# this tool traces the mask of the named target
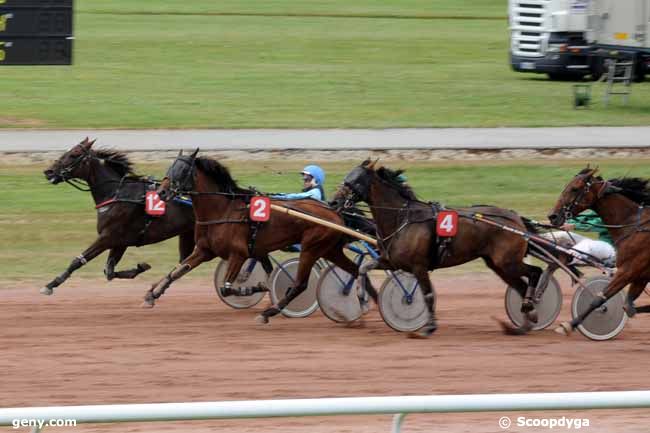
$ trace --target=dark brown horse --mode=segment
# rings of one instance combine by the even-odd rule
[[[198,149],[190,156],[179,155],[169,170],[157,192],[163,200],[170,200],[180,192],[191,194],[196,218],[195,247],[194,252],[148,291],[143,306],[152,307],[156,301],[173,282],[202,263],[218,256],[229,261],[223,291],[228,293],[244,262],[249,257],[264,260],[268,253],[297,243],[301,244],[300,260],[296,278],[296,286],[291,288],[279,303],[265,310],[258,318],[259,323],[268,323],[268,318],[277,314],[292,300],[306,289],[311,268],[320,257],[325,258],[355,277],[359,274],[357,266],[343,254],[346,237],[338,231],[274,211],[268,221],[257,225],[250,221],[248,204],[251,197],[257,195],[255,191],[239,187],[230,175],[228,169],[213,159],[196,157]],[[271,202],[338,224],[343,224],[341,217],[324,203],[316,200],[306,199],[302,200],[280,200]]]
[[[592,313],[629,284],[626,310],[629,316],[633,316],[636,312],[650,312],[649,306],[635,308],[634,302],[643,291],[650,279],[650,208],[642,206],[650,201],[650,191],[647,180],[635,178],[605,180],[596,174],[598,169],[588,167],[579,172],[566,186],[548,217],[552,224],[560,226],[568,219],[587,209],[593,209],[602,219],[614,241],[617,252],[617,270],[607,288],[600,298],[595,299],[585,312],[571,321],[563,323],[556,331],[568,335]]]
[[[66,270],[43,288],[40,293],[51,295],[54,288],[60,285],[75,271],[106,250],[110,250],[104,272],[108,280],[115,278],[134,278],[151,267],[146,263],[139,263],[136,268],[120,271],[114,270],[129,246],[139,246],[156,243],[179,235],[179,251],[181,260],[189,255],[194,247],[193,231],[194,227],[194,216],[191,206],[173,202],[169,204],[163,216],[151,217],[145,213],[144,201],[145,190],[156,187],[154,181],[134,175],[131,164],[125,155],[116,151],[102,149],[96,150],[92,148],[95,141],[91,141],[87,138],[64,154],[47,169],[43,172],[50,183],[57,184],[65,181],[81,190],[77,183],[79,179],[86,182],[95,202],[97,210],[97,227],[98,237],[82,254],[75,258]]]
[[[373,269],[403,270],[414,274],[422,288],[430,315],[429,321],[420,332],[420,336],[430,336],[436,329],[435,311],[431,284],[428,273],[434,269],[456,266],[481,257],[488,267],[498,274],[506,283],[518,290],[525,300],[521,308],[531,322],[537,321],[531,297],[541,274],[541,269],[524,263],[523,259],[527,252],[527,242],[523,237],[473,219],[472,214],[480,213],[494,221],[525,231],[526,227],[523,220],[512,211],[490,206],[479,206],[455,209],[459,215],[457,234],[445,242],[440,242],[436,234],[436,215],[441,208],[436,204],[419,201],[410,187],[403,183],[400,176],[403,171],[394,171],[384,167],[376,168],[374,163],[365,161],[346,176],[333,201],[334,206],[345,207],[362,200],[369,205],[377,227],[377,234],[381,254],[378,260],[360,269],[362,275]],[[523,333],[530,329],[530,322],[514,332]]]

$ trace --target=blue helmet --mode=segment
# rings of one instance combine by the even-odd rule
[[[323,186],[325,179],[325,173],[323,169],[316,165],[309,165],[304,167],[301,173],[306,174],[312,176],[316,180],[317,184]]]

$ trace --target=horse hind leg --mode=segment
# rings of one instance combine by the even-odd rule
[[[290,287],[283,299],[280,300],[277,305],[273,305],[265,310],[256,318],[256,322],[260,324],[269,324],[269,318],[279,314],[284,308],[307,288],[310,274],[313,266],[318,258],[318,256],[309,253],[303,245],[303,247],[300,257],[299,265],[296,277],[296,283],[294,287]]]
[[[643,280],[639,281],[636,281],[631,284],[626,298],[626,303],[624,308],[629,318],[633,317],[637,313],[643,313],[650,312],[650,305],[647,306],[637,307],[634,305],[634,301],[638,298],[645,288],[647,284],[648,280]]]
[[[127,247],[118,247],[110,250],[104,271],[105,276],[109,281],[115,278],[124,279],[132,279],[141,273],[151,269],[150,265],[144,262],[137,264],[136,268],[120,271],[115,271],[115,268],[120,261]]]
[[[430,337],[437,329],[437,322],[435,313],[435,309],[433,289],[429,275],[428,270],[426,266],[417,266],[412,268],[413,275],[415,276],[424,295],[425,303],[429,313],[429,318],[426,324],[420,330],[417,334],[410,334],[411,337],[424,338]]]
[[[205,252],[205,251],[195,248],[194,252],[189,257],[179,264],[167,275],[152,286],[149,291],[145,294],[144,301],[142,305],[143,308],[153,308],[157,299],[164,294],[167,289],[172,283],[191,271],[202,263],[213,258],[214,256]]]
[[[524,312],[524,323],[519,327],[512,327],[512,325],[503,321],[498,320],[503,329],[504,333],[508,335],[525,335],[533,328],[531,318],[535,318],[534,305],[532,309],[526,306],[526,299],[533,296],[534,292],[534,286],[524,281],[523,277],[528,275],[532,283],[537,283],[541,274],[541,269],[524,263],[512,263],[498,264],[494,262],[488,257],[484,257],[485,264],[492,270],[507,284],[515,289],[521,296],[525,300],[522,304],[522,312]],[[532,270],[532,276],[528,273],[531,272],[530,268],[536,268],[540,271],[537,275]]]
[[[543,272],[541,268],[532,265],[524,264],[527,271],[527,286],[526,291],[522,305],[521,310],[532,323],[538,323],[538,318],[535,308],[535,297],[538,285],[540,281]]]

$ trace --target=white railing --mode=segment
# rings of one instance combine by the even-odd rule
[[[0,409],[0,426],[12,426],[16,420],[37,420],[72,419],[79,423],[104,423],[248,418],[381,414],[396,414],[393,423],[393,433],[399,432],[405,415],[411,413],[472,412],[498,412],[521,411],[641,408],[650,408],[650,391],[624,391],[616,392],[551,393],[412,396],[332,398],[181,403],[139,404],[14,408]]]

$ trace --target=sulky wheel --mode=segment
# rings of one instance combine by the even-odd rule
[[[259,303],[264,298],[265,292],[258,292],[248,296],[235,296],[237,295],[223,296],[221,289],[224,285],[228,264],[228,260],[222,260],[215,269],[214,278],[214,283],[215,289],[222,301],[231,307],[237,309],[244,309],[252,307]],[[256,286],[261,283],[265,285],[267,281],[267,275],[263,268],[261,263],[257,260],[253,263],[252,259],[246,260],[232,286],[235,289]]]
[[[538,316],[538,322],[533,325],[532,330],[541,330],[546,328],[552,324],[557,318],[561,310],[562,304],[562,294],[560,286],[555,277],[551,276],[548,280],[548,284],[539,303],[535,305]],[[515,326],[519,327],[523,326],[525,322],[524,315],[521,311],[521,307],[523,299],[519,292],[514,288],[509,286],[506,291],[505,298],[505,307],[508,317]]]
[[[311,270],[307,289],[280,311],[284,316],[294,318],[306,317],[310,315],[318,309],[318,303],[316,297],[316,290],[320,274],[316,265]],[[270,277],[270,294],[272,302],[277,305],[280,300],[283,299],[289,289],[294,286],[299,264],[299,258],[292,258],[277,265]]]
[[[602,306],[591,313],[577,328],[583,335],[590,339],[599,341],[611,339],[617,336],[624,328],[628,317],[623,308],[626,300],[624,292],[620,292],[611,298]],[[603,276],[589,278],[585,283],[587,290],[579,286],[573,297],[572,304],[572,311],[573,319],[577,317],[588,308],[592,301],[604,292],[611,280],[607,277]]]
[[[318,303],[324,315],[334,322],[343,323],[349,323],[357,320],[362,316],[363,312],[358,296],[358,283],[356,278],[336,266],[332,265],[323,272],[318,282],[317,295]]]
[[[379,307],[380,313],[385,323],[393,329],[399,332],[410,332],[415,331],[423,327],[429,319],[429,314],[424,297],[416,279],[412,274],[400,271],[397,271],[388,276],[382,285],[379,297]],[[434,308],[436,302],[434,290]]]

